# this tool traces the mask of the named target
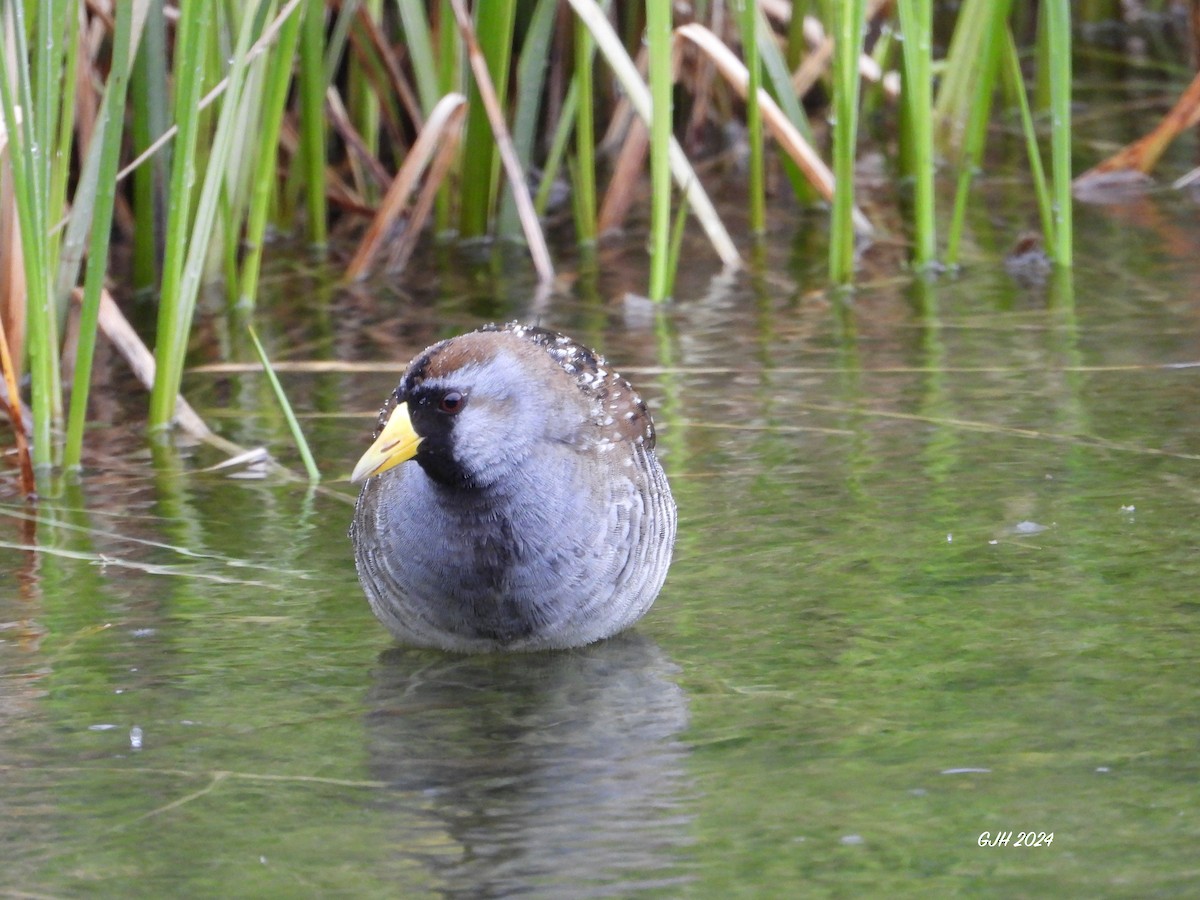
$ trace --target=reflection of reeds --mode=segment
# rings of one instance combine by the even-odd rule
[[[111,18],[72,2],[3,5],[0,243],[20,235],[20,266],[0,248],[0,308],[14,372],[31,375],[32,459],[39,469],[80,463],[92,354],[105,282],[126,276],[110,269],[110,234],[132,250],[127,283],[159,295],[150,427],[160,434],[173,424],[199,285],[223,275],[231,303],[253,309],[267,232],[304,226],[310,243],[324,245],[331,221],[361,222],[363,237],[346,270],[352,280],[403,266],[427,230],[523,240],[542,282],[554,276],[541,225],[555,185],[569,185],[577,239],[589,245],[624,224],[650,177],[650,297],[669,296],[680,223],[689,213],[705,232],[721,265],[737,268],[742,258],[683,148],[744,116],[748,157],[747,219],[752,232],[764,230],[769,177],[763,134],[778,143],[783,173],[800,203],[821,197],[831,204],[830,280],[850,284],[870,224],[854,200],[854,169],[863,107],[886,108],[896,98],[886,65],[904,70],[900,143],[915,179],[910,214],[913,266],[925,268],[939,260],[933,162],[939,156],[954,161],[962,173],[943,260],[958,261],[970,173],[981,164],[993,86],[1001,77],[1022,104],[1048,251],[1057,262],[1070,263],[1069,22],[1065,0],[1042,4],[1039,34],[1051,109],[1050,185],[1047,189],[1009,25],[1011,1],[966,0],[956,16],[951,47],[934,84],[930,1],[825,3],[829,21],[800,17],[785,0],[739,0],[727,17],[718,3],[699,21],[681,21],[672,4],[546,0],[478,2],[471,15],[464,0],[357,4],[294,0],[220,4],[135,0],[114,5]],[[71,411],[64,418],[59,337],[86,257]],[[825,158],[801,102],[816,85],[831,99],[832,154]],[[878,32],[899,32],[904,41],[865,42]],[[121,179],[135,174],[128,198]]]

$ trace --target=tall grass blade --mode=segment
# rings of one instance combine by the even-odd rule
[[[1056,244],[1053,206],[1041,156],[1037,134],[1032,115],[1017,48],[1010,27],[1005,27],[1002,54],[1003,72],[1010,94],[1016,98],[1021,119],[1027,154],[1044,237],[1044,246],[1051,247]]]
[[[54,154],[52,138],[57,121],[62,71],[62,41],[64,30],[64,12],[69,14],[70,6],[68,0],[41,0],[32,6],[35,13],[35,39],[33,59],[34,71],[34,106],[27,107],[32,114],[29,124],[38,151],[34,160],[43,189],[49,191]],[[46,198],[46,215],[50,212],[48,192]]]
[[[0,35],[0,101],[3,105],[4,124],[9,142],[15,201],[20,230],[28,298],[28,349],[33,421],[33,461],[40,475],[54,464],[56,453],[54,434],[62,428],[62,397],[59,370],[58,329],[47,255],[46,229],[48,197],[44,159],[50,148],[38,145],[38,130],[30,115],[34,110],[30,54],[27,45],[23,2],[7,4],[10,15],[3,23],[8,32],[8,41]]]
[[[329,8],[330,23],[321,25],[324,36],[320,52],[322,59],[322,98],[326,95],[329,89],[335,82],[342,64],[346,47],[349,42],[351,30],[362,0],[347,0],[347,2],[338,4],[337,9]]]
[[[277,149],[304,12],[296,5],[288,15],[279,33],[277,45],[271,53],[263,100],[262,130],[258,139],[256,170],[251,181],[251,195],[244,238],[245,251],[239,280],[238,307],[252,310],[255,304],[270,202],[276,181]]]
[[[67,192],[71,176],[73,140],[76,128],[74,93],[81,88],[77,82],[80,45],[78,30],[78,23],[84,11],[73,9],[69,3],[64,9],[61,24],[65,31],[62,42],[63,50],[63,62],[60,85],[67,88],[68,102],[55,101],[58,128],[51,145],[50,162],[49,197],[47,207],[47,225],[67,204]],[[52,229],[47,236],[47,261],[54,261],[59,255],[59,232]],[[67,305],[67,299],[56,292],[58,323],[63,324]]]
[[[243,9],[233,60],[228,73],[228,86],[220,111],[195,215],[188,238],[186,259],[180,272],[177,288],[171,299],[167,328],[163,328],[163,314],[168,310],[165,290],[160,311],[160,326],[156,351],[157,370],[151,401],[151,426],[160,428],[168,424],[181,381],[188,337],[200,283],[212,236],[215,217],[224,182],[225,169],[233,142],[241,103],[242,86],[249,64],[248,52],[252,36],[266,5],[255,4]]]
[[[307,207],[307,224],[309,240],[314,246],[324,246],[327,239],[327,213],[325,191],[325,168],[326,160],[324,104],[326,81],[324,74],[324,59],[323,52],[325,4],[320,0],[308,0],[304,16],[303,32],[301,40],[299,89],[302,156]]]
[[[287,422],[297,449],[301,457],[310,481],[315,484],[320,481],[321,475],[303,432],[276,374],[271,366],[267,355],[253,327],[248,325],[247,330],[264,371]]]
[[[596,239],[597,217],[594,126],[595,120],[593,74],[595,43],[583,22],[577,19],[575,23],[575,66],[574,81],[578,91],[575,121],[575,171],[573,196],[577,241],[583,245],[593,245]]]
[[[158,136],[165,132],[169,124],[168,57],[166,26],[162,0],[151,0],[129,88],[132,109],[131,136],[135,150],[140,153]],[[156,155],[149,164],[135,171],[133,193],[134,218],[137,223],[133,238],[132,257],[132,278],[135,291],[149,289],[158,284],[167,181],[170,163],[169,150]]]
[[[760,236],[766,229],[765,186],[762,113],[759,101],[759,91],[762,84],[762,73],[757,33],[759,16],[756,0],[739,0],[741,40],[744,60],[748,73],[747,89],[745,94],[747,132],[749,147],[748,179],[749,183],[749,202],[748,219],[751,232]]]
[[[458,30],[454,25],[454,14],[449,0],[434,0],[438,8],[438,27],[436,36],[437,50],[438,97],[453,93],[459,93],[465,91],[465,78],[463,70],[462,48]],[[438,192],[435,217],[435,229],[440,235],[454,230],[456,193],[451,191],[451,185],[447,184]],[[398,0],[406,4],[410,0]]]
[[[932,0],[898,0],[898,9],[903,35],[903,60],[905,79],[903,98],[908,110],[907,123],[910,129],[908,144],[911,149],[914,171],[914,241],[913,262],[918,271],[926,269],[936,261],[936,235],[932,111]]]
[[[600,7],[592,0],[568,0],[576,14],[584,19],[597,42],[598,48],[624,90],[638,116],[649,126],[651,122],[651,94]],[[672,136],[669,147],[670,169],[676,183],[685,193],[692,212],[703,228],[719,258],[726,267],[735,268],[741,266],[741,258],[730,237],[677,141]]]
[[[468,34],[473,32],[479,54],[485,62],[480,73],[478,64],[471,60],[476,76],[470,87],[466,129],[463,146],[462,175],[462,195],[460,199],[460,232],[466,238],[480,237],[488,233],[498,184],[498,170],[492,119],[484,99],[482,81],[490,81],[499,109],[504,110],[516,11],[515,0],[493,0],[476,4],[476,20],[474,26],[462,22],[465,9],[459,0],[453,0],[452,6],[464,40],[471,44]]]
[[[101,115],[91,141],[99,144],[98,187],[90,217],[92,222],[91,237],[80,318],[64,460],[64,465],[68,470],[80,467],[96,335],[98,327],[100,296],[107,270],[112,218],[117,186],[116,177],[123,133],[126,93],[137,42],[134,27],[144,24],[148,0],[133,0],[114,9],[114,32],[110,71]]]
[[[402,26],[405,44],[412,62],[412,67],[423,111],[428,116],[443,92],[439,89],[436,57],[433,49],[431,33],[424,5],[410,0],[396,0],[396,5]]]
[[[516,86],[517,93],[512,128],[512,137],[515,154],[525,172],[531,171],[534,164],[534,153],[546,71],[551,54],[551,42],[558,0],[538,0],[523,36],[522,48],[517,67]],[[510,239],[520,234],[520,224],[512,194],[505,194],[502,199],[497,234]],[[534,201],[535,210],[541,215],[544,211],[544,201],[539,204],[540,189]],[[564,103],[562,117],[568,114]]]
[[[181,284],[183,268],[187,253],[188,229],[191,217],[193,190],[196,174],[196,153],[199,131],[202,60],[209,33],[212,7],[209,3],[194,3],[182,8],[176,34],[175,59],[176,76],[173,119],[177,130],[173,151],[156,342],[156,371],[149,411],[149,425],[152,430],[167,428],[172,420],[178,386],[166,372],[169,368],[182,369],[182,349],[176,349],[185,339],[190,320],[184,321]]]
[[[247,216],[250,199],[258,187],[253,180],[258,164],[264,156],[270,158],[274,169],[274,152],[261,139],[270,126],[264,119],[263,103],[266,98],[266,79],[271,58],[270,54],[262,54],[248,61],[244,85],[237,98],[239,107],[235,115],[240,125],[233,129],[230,149],[224,167],[224,181],[218,208],[215,237],[221,244],[212,251],[215,257],[219,249],[223,251],[224,283],[228,286],[227,297],[229,306],[235,306],[239,298],[237,286],[240,282],[238,261],[243,223]],[[270,187],[274,179],[268,178],[266,187]]]
[[[785,60],[788,69],[793,70],[798,67],[805,50],[804,18],[809,4],[793,0],[789,13],[786,38],[784,46]]]
[[[970,186],[982,159],[993,100],[995,84],[1001,64],[1000,54],[1004,38],[1008,32],[1007,21],[1011,0],[1002,0],[993,7],[994,15],[991,28],[985,31],[985,38],[979,49],[980,57],[976,66],[978,74],[974,94],[970,99],[965,127],[956,129],[960,135],[959,169],[954,206],[947,238],[946,263],[950,266],[958,266],[960,259],[960,250]]]
[[[989,38],[989,30],[996,20],[996,0],[964,0],[955,19],[955,25],[940,78],[938,92],[933,111],[939,146],[946,155],[955,160],[960,156],[964,131],[969,115],[972,99],[978,94],[977,83],[980,76],[980,62],[984,55],[984,44]],[[1008,0],[998,4],[1005,7],[1005,19],[1007,18]]]
[[[101,163],[104,146],[103,129],[97,124],[80,166],[58,258],[55,292],[56,302],[60,309],[66,308],[78,283],[85,250],[94,238],[94,210],[99,190],[113,187],[122,180],[121,175],[115,172],[101,185]],[[149,4],[144,0],[137,0],[126,7],[132,12],[131,52],[136,54],[149,19]],[[97,115],[97,123],[111,121],[110,94],[106,90]],[[125,73],[129,91],[136,86],[131,67],[132,61],[125,60]],[[144,230],[154,232],[152,225],[156,218],[152,216],[147,220]],[[116,113],[123,125],[125,108]]]
[[[1049,252],[1056,263],[1062,266],[1071,266],[1073,262],[1073,238],[1071,150],[1071,97],[1072,77],[1070,7],[1068,0],[1045,0],[1041,7],[1042,21],[1046,33],[1051,70],[1048,74],[1050,98],[1051,126],[1051,178],[1054,202],[1053,207],[1055,222],[1054,243]]]
[[[829,250],[830,279],[836,284],[845,285],[853,280],[855,265],[855,234],[853,226],[854,182],[858,120],[858,102],[860,87],[858,66],[865,14],[865,0],[844,0],[833,4],[836,42],[835,53],[833,155],[835,186]]]
[[[812,129],[796,91],[793,89],[789,62],[776,42],[773,31],[769,23],[759,10],[757,29],[757,46],[766,81],[767,90],[792,126],[810,146],[814,143]],[[784,164],[784,171],[798,200],[806,203],[811,201],[814,196],[811,184],[793,159],[785,153],[782,157]],[[798,4],[793,4],[792,22],[802,22],[803,16]]]
[[[502,102],[492,82],[485,58],[462,0],[452,0],[452,7],[468,52],[468,60],[472,69],[476,92],[487,116],[496,149],[505,168],[508,182],[513,195],[534,265],[542,282],[548,284],[554,277],[552,262],[531,200],[525,175],[516,159],[504,117]],[[468,110],[468,128],[472,111]]]
[[[669,244],[671,221],[671,181],[669,151],[672,139],[673,111],[672,99],[673,81],[671,68],[672,4],[649,2],[646,11],[646,36],[649,58],[650,116],[649,121],[650,140],[649,149],[651,176],[650,273],[649,296],[654,302],[667,299],[671,277],[669,269]]]
[[[673,296],[676,276],[679,270],[679,265],[688,212],[688,205],[684,202],[680,202],[676,211],[669,248],[669,261],[667,267],[670,279],[667,288],[667,296]]]
[[[792,124],[810,144],[814,142],[812,129],[801,102],[801,98],[792,87],[791,74],[794,67],[776,42],[772,28],[760,8],[757,26],[757,43],[759,56],[766,76],[766,86],[768,91]],[[795,20],[803,20],[799,4],[793,4],[793,16]]]
[[[833,173],[801,133],[765,91],[760,91],[759,103],[764,119],[773,136],[810,185],[825,199],[832,203],[835,189]],[[748,85],[748,72],[728,47],[706,28],[696,23],[689,23],[676,30],[676,40],[688,40],[708,56],[722,76],[740,95],[745,96]],[[852,213],[854,227],[858,234],[866,236],[873,234],[873,227],[865,215],[855,207]]]
[[[550,145],[543,163],[542,171],[534,201],[535,210],[539,216],[545,214],[551,193],[562,169],[568,146],[572,135],[578,101],[578,91],[576,83],[572,80],[562,101],[559,119],[551,139]]]
[[[379,67],[367,63],[350,67],[348,73],[351,118],[356,124],[363,143],[372,155],[379,153],[382,116],[380,97],[372,88],[372,78],[380,77],[375,70]],[[383,6],[382,0],[365,0],[357,17],[358,22],[374,34],[378,35]],[[417,115],[422,115],[418,108]]]

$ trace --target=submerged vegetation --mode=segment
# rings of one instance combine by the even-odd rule
[[[726,148],[730,132],[746,147],[746,217],[754,234],[763,230],[768,165],[802,204],[829,203],[829,282],[848,286],[873,225],[854,200],[855,159],[864,109],[882,111],[897,145],[886,147],[897,178],[913,186],[904,207],[911,266],[920,273],[956,263],[972,175],[981,164],[994,93],[1020,109],[1048,255],[1056,264],[1070,265],[1070,25],[1067,0],[1026,4],[969,0],[937,22],[946,47],[936,46],[933,0],[802,2],[770,0],[682,4],[541,0],[389,2],[382,0],[253,0],[241,4],[128,0],[108,6],[64,0],[2,2],[0,157],[0,316],[5,408],[32,460],[26,474],[81,466],[93,346],[99,333],[131,334],[105,284],[122,298],[141,290],[157,297],[148,418],[152,438],[164,440],[188,408],[178,396],[199,288],[206,280],[225,279],[232,313],[251,313],[268,231],[305,234],[316,247],[330,242],[331,227],[350,247],[347,280],[401,268],[427,235],[522,241],[540,280],[550,281],[555,268],[541,228],[554,184],[568,184],[577,241],[586,247],[625,223],[650,179],[650,298],[666,299],[672,279],[672,232],[690,214],[725,267],[741,266],[741,254],[692,163]],[[937,161],[958,178],[951,211],[937,205],[933,182]],[[27,373],[31,409],[23,412],[17,386]],[[1033,74],[1050,89],[1029,97],[1024,80]],[[64,391],[63,367],[75,372],[70,391]]]

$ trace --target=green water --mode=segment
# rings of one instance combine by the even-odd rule
[[[111,428],[114,458],[77,493],[42,502],[35,534],[13,501],[1,508],[1,855],[0,885],[15,895],[461,897],[879,895],[1188,895],[1196,884],[1198,691],[1196,679],[1200,529],[1200,368],[1161,367],[1200,359],[1184,257],[1141,274],[1103,265],[1063,284],[1027,289],[989,268],[924,289],[869,288],[842,312],[787,285],[756,290],[750,279],[716,282],[676,306],[660,332],[577,298],[550,308],[549,323],[590,334],[619,363],[635,375],[656,412],[682,518],[676,562],[661,600],[632,635],[574,653],[466,659],[392,648],[359,594],[346,537],[348,486],[311,494],[303,484],[199,471],[211,450],[149,463],[132,432]],[[346,471],[366,440],[368,412],[390,387],[391,375],[290,376],[326,473]],[[193,377],[200,409],[240,440],[272,442],[287,459],[286,437],[256,375]],[[1050,846],[980,848],[980,833],[1052,832]],[[443,327],[468,326],[465,309]]]
[[[660,320],[621,292],[644,282],[638,241],[612,249],[568,292],[532,302],[522,260],[497,273],[467,265],[401,295],[381,285],[341,294],[319,274],[269,277],[280,310],[264,327],[276,358],[404,361],[429,340],[496,318],[537,316],[600,347],[642,390],[654,410],[681,513],[677,557],[661,600],[631,635],[573,653],[467,659],[394,648],[359,593],[346,536],[352,492],[343,477],[361,451],[394,374],[284,374],[329,482],[317,493],[298,482],[203,471],[221,457],[203,446],[150,457],[136,424],[140,402],[121,383],[98,397],[113,424],[92,433],[92,469],[82,488],[25,508],[9,490],[0,518],[0,891],[12,896],[362,897],[1193,896],[1198,879],[1200,694],[1196,673],[1200,632],[1200,367],[1200,328],[1194,211],[1184,198],[1153,204],[1171,241],[1112,212],[1082,211],[1075,282],[1023,286],[993,263],[921,287],[899,277],[872,282],[845,304],[811,292],[804,264],[772,265],[770,279],[685,271],[677,304]],[[199,372],[185,386],[203,416],[234,441],[268,447],[299,469],[261,376]],[[235,359],[252,358],[235,327],[213,314],[210,325]],[[1020,832],[1053,833],[1049,846],[1013,847]],[[1013,833],[1008,846],[979,847],[982,833]]]

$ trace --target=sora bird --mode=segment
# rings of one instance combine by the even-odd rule
[[[558,649],[587,645],[625,629],[646,613],[663,585],[675,540],[677,513],[667,480],[655,453],[655,430],[646,406],[627,381],[607,368],[604,358],[569,338],[543,328],[512,323],[488,327],[434,344],[414,359],[381,412],[373,443],[355,467],[351,481],[363,483],[350,530],[359,578],[376,616],[402,644],[461,652]]]

